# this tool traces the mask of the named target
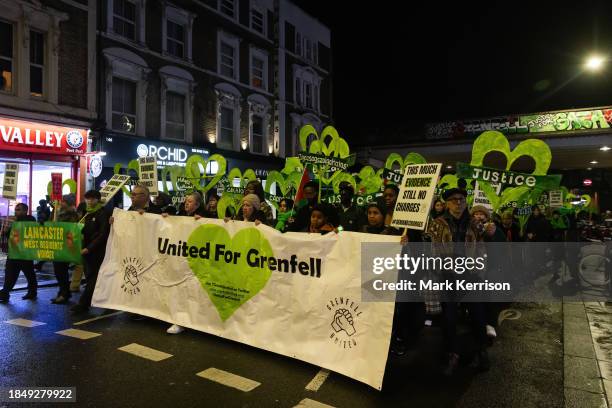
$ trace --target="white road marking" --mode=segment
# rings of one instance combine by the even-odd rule
[[[24,319],[18,318],[19,319],[14,319],[5,321],[5,323],[11,324],[24,327],[30,327],[28,328],[44,325],[47,323],[40,322]]]
[[[109,313],[111,314],[106,314],[89,319],[73,323],[73,325],[80,325],[88,323],[102,319],[109,317],[118,315],[124,313],[123,311],[117,311],[119,312]]]
[[[309,391],[318,391],[329,375],[330,373],[329,371],[325,369],[321,369],[310,382],[306,385],[305,389]]]
[[[307,398],[305,398],[297,405],[293,408],[334,408],[333,406],[326,404]]]
[[[173,355],[166,353],[144,346],[140,345],[136,343],[133,343],[119,348],[117,349],[137,356],[143,358],[158,362],[168,358],[172,357]]]
[[[227,386],[235,388],[244,392],[248,392],[262,384],[258,382],[229,372],[228,372],[212,367],[196,374],[196,375]]]
[[[98,333],[87,331],[76,329],[67,329],[60,331],[56,332],[56,334],[58,334],[83,340],[87,340],[101,335],[101,333]]]

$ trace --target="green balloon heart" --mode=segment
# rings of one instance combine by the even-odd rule
[[[297,172],[294,172],[286,176],[282,173],[277,171],[270,171],[266,179],[266,184],[264,189],[265,193],[271,194],[270,193],[272,186],[276,186],[276,196],[289,197],[292,190],[297,190],[301,179],[301,174]],[[275,201],[271,201],[272,205],[278,210],[280,204]]]
[[[347,158],[350,154],[349,144],[341,137],[333,126],[326,126],[322,131],[320,136],[315,128],[311,125],[305,125],[300,129],[299,136],[300,145],[303,151],[307,151],[314,154],[321,154],[328,157]],[[323,165],[313,165],[313,171],[323,185],[333,185],[334,179],[343,171],[337,170],[330,176],[327,174],[329,170],[329,166]],[[311,145],[308,145],[308,140],[312,137]]]
[[[552,154],[548,145],[540,139],[531,139],[525,140],[519,143],[514,150],[511,150],[510,145],[506,137],[501,132],[495,131],[485,131],[476,139],[473,145],[471,163],[472,166],[483,166],[484,159],[487,154],[493,152],[498,152],[502,154],[506,157],[506,170],[510,170],[512,165],[519,157],[526,156],[531,157],[535,164],[535,168],[532,174],[537,175],[546,175],[552,159]],[[491,187],[490,183],[482,181],[479,184],[482,190],[491,203],[494,210],[495,211],[508,202],[521,200],[525,194],[530,191],[530,187],[518,187],[505,189],[501,196],[497,196],[495,190]]]
[[[188,264],[217,310],[222,321],[226,321],[239,308],[263,289],[271,276],[271,272],[266,263],[253,265],[253,260],[259,260],[258,256],[273,257],[273,250],[265,237],[257,228],[248,228],[242,229],[232,237],[223,227],[212,224],[206,224],[198,227],[191,233],[187,242],[188,246],[205,247],[208,243],[209,247],[208,259],[197,256],[188,258]]]
[[[185,168],[180,166],[167,166],[162,168],[160,172],[160,181],[162,181],[162,191],[168,194],[169,192],[167,184],[168,178],[169,176],[172,189],[175,192],[179,190],[177,183],[179,177],[185,177]]]

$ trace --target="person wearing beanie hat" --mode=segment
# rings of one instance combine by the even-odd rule
[[[261,203],[259,197],[255,194],[248,194],[243,197],[241,209],[242,209],[242,221],[252,222],[259,221],[261,222],[262,215],[258,214],[260,209]]]
[[[470,210],[470,214],[473,218],[475,215],[475,213],[481,213],[484,217],[484,221],[489,221],[491,217],[490,212],[488,208],[482,205],[474,205]]]

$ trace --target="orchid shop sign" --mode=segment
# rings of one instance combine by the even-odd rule
[[[433,139],[462,138],[476,136],[485,131],[490,130],[498,131],[506,135],[547,133],[552,132],[588,131],[598,129],[608,129],[612,127],[612,106],[607,108],[538,113],[522,115],[509,115],[491,118],[470,120],[452,121],[426,125],[426,139]]]

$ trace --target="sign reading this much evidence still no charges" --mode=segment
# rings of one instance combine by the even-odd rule
[[[130,180],[130,175],[125,175],[115,174],[106,184],[100,191],[101,199],[100,201],[103,203],[109,202],[112,197]]]
[[[434,197],[435,189],[442,164],[436,163],[428,163],[406,166],[397,201],[395,207],[391,224],[394,227],[424,230],[432,201]]]
[[[155,156],[147,156],[138,158],[139,168],[139,184],[147,187],[149,191],[151,196],[154,197],[158,195],[158,184],[157,165]]]

